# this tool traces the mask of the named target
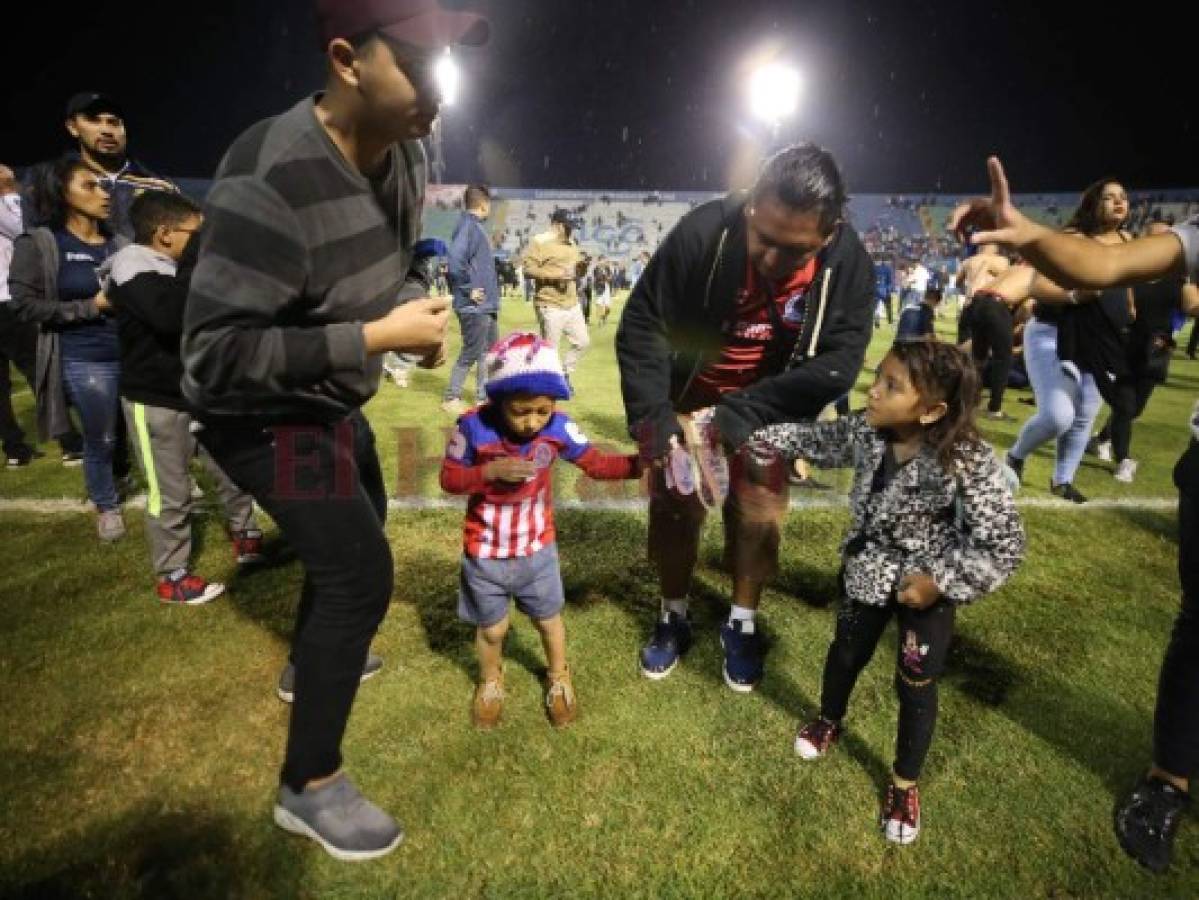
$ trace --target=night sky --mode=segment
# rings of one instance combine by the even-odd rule
[[[1018,190],[1073,190],[1110,173],[1132,188],[1199,186],[1193,68],[1184,23],[1166,14],[1138,24],[1129,17],[1150,4],[1125,5],[1116,20],[1092,10],[1085,21],[1065,4],[978,2],[805,3],[794,0],[493,0],[493,38],[486,48],[463,52],[464,96],[444,117],[449,181],[483,180],[502,187],[721,190],[734,146],[749,121],[742,98],[744,60],[763,43],[780,44],[806,77],[806,96],[783,137],[813,140],[834,150],[854,192],[977,191],[985,187],[984,156],[999,152]],[[51,2],[24,5],[11,26],[6,83],[0,102],[6,129],[0,161],[25,166],[67,147],[61,123],[64,101],[77,89],[107,90],[127,106],[132,152],[155,170],[177,177],[210,177],[228,142],[255,120],[281,111],[320,85],[324,75],[308,0],[218,0],[188,4],[112,3],[81,9]]]

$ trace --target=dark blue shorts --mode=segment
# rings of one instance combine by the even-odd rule
[[[510,598],[514,598],[519,609],[535,621],[547,619],[559,614],[565,602],[559,567],[559,559],[556,543],[529,556],[505,559],[485,559],[463,555],[461,567],[458,615],[463,621],[485,628],[498,623],[507,615]]]

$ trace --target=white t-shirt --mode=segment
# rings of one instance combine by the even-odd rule
[[[11,300],[8,281],[13,249],[13,242],[23,231],[21,204],[19,194],[13,193],[0,196],[0,303]]]
[[[916,291],[922,295],[926,292],[931,275],[929,270],[921,264],[916,264],[908,274],[906,288]]]

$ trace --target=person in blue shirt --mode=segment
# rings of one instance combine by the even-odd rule
[[[900,313],[896,334],[896,341],[906,341],[930,339],[936,341],[935,326],[936,309],[941,300],[941,291],[930,287],[919,304],[907,307]]]
[[[894,284],[894,274],[891,264],[881,257],[875,257],[875,280],[876,288],[875,292],[876,300],[884,306],[888,324],[893,324],[894,320],[893,298]]]
[[[83,428],[84,473],[88,494],[98,513],[97,533],[102,541],[115,541],[125,534],[114,468],[119,412],[119,347],[117,326],[99,282],[97,269],[127,241],[109,231],[110,195],[97,174],[80,159],[68,155],[38,170],[31,194],[38,220],[48,224],[21,236],[15,241],[9,283],[18,319],[39,325],[35,395],[39,432],[43,438],[67,434],[71,429],[67,403],[76,408]]]
[[[498,338],[498,320],[500,293],[490,238],[483,225],[491,212],[490,190],[484,185],[469,185],[464,192],[464,210],[454,230],[448,249],[448,278],[453,300],[453,309],[460,323],[462,338],[462,349],[452,371],[442,404],[442,410],[459,415],[467,409],[461,398],[464,383],[472,366],[476,367],[476,403],[483,402],[485,375],[482,364],[483,355]]]

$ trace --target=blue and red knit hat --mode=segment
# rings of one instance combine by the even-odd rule
[[[516,332],[506,336],[492,346],[484,357],[485,389],[488,397],[494,399],[502,395],[516,393],[543,395],[562,400],[570,399],[571,392],[556,349],[537,335],[529,332]]]

